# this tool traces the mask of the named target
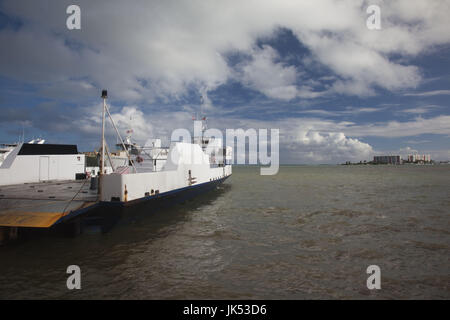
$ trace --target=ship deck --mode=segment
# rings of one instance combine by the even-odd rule
[[[98,203],[98,199],[97,190],[90,190],[90,184],[89,180],[79,180],[75,181],[61,181],[19,184],[19,185],[0,186],[0,227],[20,227],[47,228],[66,219],[71,216]]]

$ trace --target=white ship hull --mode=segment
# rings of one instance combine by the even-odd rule
[[[211,158],[209,154],[204,152],[199,144],[183,143],[175,143],[170,150],[168,155],[168,159],[164,166],[162,171],[154,172],[132,173],[121,174],[115,173],[102,176],[101,182],[101,201],[108,202],[119,202],[124,203],[157,196],[175,191],[224,180],[232,174],[231,159],[231,150],[229,153],[229,162],[224,158],[217,164],[211,162]]]

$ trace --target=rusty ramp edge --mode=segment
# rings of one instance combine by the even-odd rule
[[[0,227],[18,227],[41,228],[48,228],[59,222],[65,222],[78,215],[86,212],[90,209],[95,207],[99,202],[84,202],[79,206],[70,211],[60,212],[49,212],[27,211],[12,211],[0,212]]]

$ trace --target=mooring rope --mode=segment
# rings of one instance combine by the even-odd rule
[[[85,180],[80,188],[70,201],[68,203],[64,209],[62,213],[63,213],[63,216],[67,215],[65,213],[65,212],[68,207],[71,203],[76,197],[82,189],[83,188],[87,180],[89,179],[85,179]]]

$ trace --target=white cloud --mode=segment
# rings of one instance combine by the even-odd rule
[[[372,108],[370,107],[349,107],[351,106],[344,108],[344,110],[335,110],[331,111],[320,109],[313,109],[301,110],[297,111],[297,113],[304,114],[315,114],[325,116],[334,116],[332,117],[341,116],[355,115],[357,114],[366,113],[379,112],[387,108],[385,107]]]
[[[362,136],[394,137],[401,137],[414,136],[424,134],[450,134],[450,116],[443,115],[425,119],[426,118],[419,117],[413,120],[401,122],[397,121],[391,121],[380,123],[348,126],[344,131],[348,135],[361,137]]]
[[[430,140],[409,140],[407,141],[406,142],[406,143],[413,144],[421,144],[433,142]]]
[[[142,111],[133,106],[126,106],[121,109],[120,112],[112,114],[112,118],[122,136],[127,130],[132,129],[134,138],[140,141],[147,139],[153,136],[154,133],[153,126],[149,123],[147,118]]]
[[[428,113],[441,107],[434,105],[428,105],[430,106],[425,106],[421,107],[411,108],[402,110],[402,112],[414,114],[423,114]]]
[[[271,47],[266,45],[261,49],[257,48],[253,49],[251,56],[251,61],[240,66],[237,76],[246,85],[263,93],[269,97],[285,100],[290,100],[296,97],[298,93],[296,86],[297,74],[296,68],[292,66],[286,66],[279,62],[274,61],[279,58],[277,52]]]
[[[403,94],[406,96],[416,96],[423,97],[441,95],[450,95],[450,90],[434,90],[432,91],[423,92],[415,93],[409,93]]]
[[[449,42],[448,22],[449,2],[444,0],[431,2],[402,0],[394,1],[379,1],[382,8],[382,30],[374,32],[367,29],[365,23],[367,16],[365,8],[374,1],[353,0],[343,1],[324,0],[318,1],[251,1],[194,1],[137,1],[132,2],[112,1],[103,2],[78,1],[82,14],[82,30],[69,32],[65,27],[65,9],[71,1],[56,1],[46,6],[36,1],[2,1],[2,12],[18,17],[26,23],[16,31],[0,30],[0,40],[4,45],[0,53],[1,74],[22,80],[43,83],[79,78],[98,88],[106,87],[127,102],[141,100],[150,102],[157,98],[178,99],[191,88],[216,88],[235,75],[223,57],[235,51],[255,56],[254,62],[242,74],[241,81],[274,98],[289,99],[297,96],[314,97],[320,94],[296,80],[296,71],[290,66],[275,62],[269,49],[255,52],[255,43],[258,38],[271,36],[278,27],[289,28],[310,51],[316,62],[331,69],[337,78],[331,80],[330,94],[371,95],[375,86],[391,90],[413,88],[420,82],[421,76],[416,66],[394,60],[389,55],[411,56],[429,50],[437,45]]]
[[[312,163],[336,163],[348,161],[358,161],[368,159],[373,155],[373,149],[369,144],[362,142],[357,139],[346,137],[344,133],[340,132],[328,132],[323,133],[316,131],[299,129],[296,139],[288,144],[288,148],[291,152],[290,157],[296,157],[301,162]]]
[[[306,41],[317,55],[319,61],[331,68],[334,72],[343,78],[334,82],[331,91],[354,95],[370,95],[374,94],[373,87],[377,86],[390,90],[394,90],[418,86],[421,78],[417,67],[401,65],[388,60],[385,55],[375,49],[354,41],[354,39],[348,39],[334,36],[323,36],[312,33],[305,37]]]
[[[244,119],[235,115],[209,119],[208,128],[217,128],[221,130],[242,128],[246,129],[275,128],[280,130],[280,153],[284,162],[293,163],[338,163],[348,161],[370,160],[375,152],[373,146],[362,141],[360,137],[412,137],[430,133],[450,134],[450,116],[440,116],[427,119],[419,118],[410,121],[400,122],[392,121],[374,124],[358,125],[352,122],[328,120],[313,118],[288,118],[277,120],[264,120]],[[164,143],[169,143],[168,138],[174,129],[185,128],[192,132],[192,111],[169,112],[160,111],[146,114],[137,106],[128,106],[123,108],[111,107],[113,116],[122,134],[131,127],[134,131],[133,138],[143,144],[149,138],[162,138]],[[101,105],[85,108],[73,129],[81,130],[86,140],[92,141],[93,147],[97,147],[100,135],[100,117]],[[109,124],[109,141],[115,143],[115,137]],[[439,156],[443,154],[435,150],[432,154]],[[399,152],[390,150],[385,152]]]

